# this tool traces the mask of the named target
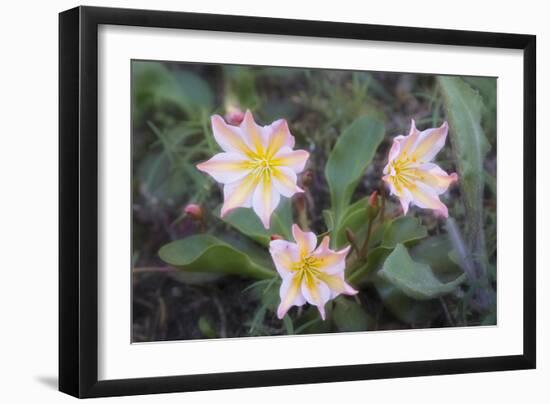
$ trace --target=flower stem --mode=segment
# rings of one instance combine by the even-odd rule
[[[379,193],[381,197],[381,205],[379,215],[379,220],[381,224],[384,220],[385,210],[385,205],[386,197],[384,185],[381,185],[380,188]]]
[[[359,257],[364,259],[365,260],[367,259],[368,251],[368,247],[370,240],[372,232],[373,227],[373,223],[376,218],[376,216],[369,218],[367,233],[366,237],[362,246],[360,250],[359,251]]]

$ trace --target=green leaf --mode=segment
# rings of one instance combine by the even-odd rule
[[[427,231],[418,218],[411,216],[401,216],[392,221],[384,232],[382,242],[382,246],[388,248],[393,248],[400,243],[404,244],[427,237]]]
[[[132,63],[133,87],[133,101],[136,121],[140,120],[142,113],[151,108],[157,108],[164,103],[172,103],[187,113],[195,113],[200,109],[211,109],[213,104],[213,94],[208,83],[195,73],[186,70],[170,71],[163,63],[147,61],[137,61]]]
[[[339,248],[349,243],[346,236],[346,230],[348,229],[356,235],[357,241],[366,235],[368,227],[368,220],[371,215],[376,216],[377,212],[368,203],[369,196],[367,196],[348,206],[344,213],[340,222],[339,227],[336,231],[332,241],[334,247]],[[376,223],[375,225],[377,229],[381,228]]]
[[[214,98],[210,85],[198,75],[190,71],[184,70],[180,70],[173,73],[177,84],[179,92],[178,96],[181,103],[188,110],[196,108],[200,108],[208,110],[212,109]]]
[[[365,331],[371,328],[370,326],[373,322],[373,320],[366,312],[361,305],[352,300],[341,297],[335,299],[334,307],[332,314],[333,321],[338,331],[342,332]]]
[[[465,273],[449,283],[443,283],[437,279],[428,265],[413,261],[406,249],[402,244],[398,244],[386,260],[381,271],[377,274],[395,286],[411,298],[421,300],[428,300],[454,291],[458,285],[466,279]]]
[[[342,132],[329,156],[325,169],[325,173],[330,191],[332,207],[337,229],[344,212],[360,179],[374,156],[376,151],[384,136],[384,125],[380,121],[367,117],[360,117]]]
[[[377,247],[369,251],[368,256],[366,261],[360,264],[356,270],[349,276],[349,282],[354,285],[359,285],[363,282],[368,278],[370,274],[376,271],[382,267],[383,263],[387,256],[391,253],[392,249],[384,247]]]
[[[413,300],[389,282],[379,277],[374,279],[374,285],[386,309],[394,316],[401,321],[412,326],[422,326],[429,325],[430,321],[439,313],[438,306],[434,300],[422,301]]]
[[[301,316],[294,321],[295,325],[294,334],[319,334],[329,332],[331,331],[331,321],[322,321],[317,307],[308,305],[304,310]],[[326,314],[327,318],[332,318],[332,313],[331,304],[326,304]]]
[[[291,233],[292,217],[291,203],[289,199],[284,199],[273,213],[271,219],[271,224],[270,229],[265,229],[259,218],[253,210],[249,208],[237,208],[222,219],[236,229],[250,238],[263,245],[268,245],[270,241],[270,235],[277,234],[288,240],[292,239]]]
[[[331,210],[326,209],[322,211],[322,215],[325,222],[326,228],[327,226],[327,231],[331,232],[334,228],[334,216]]]
[[[285,316],[283,319],[283,324],[285,328],[287,336],[288,335],[292,335],[295,333],[294,329],[293,322],[290,316]]]
[[[350,214],[346,214],[342,220],[339,227],[334,236],[333,244],[335,248],[340,248],[345,245],[349,243],[346,234],[346,230],[348,229],[355,234],[363,227],[367,227],[368,223],[367,210],[365,205],[362,209],[358,209],[354,211]]]
[[[455,253],[453,246],[447,234],[442,234],[429,237],[421,241],[410,250],[410,254],[413,260],[430,266],[437,278],[443,281],[449,281],[454,279],[463,274],[463,271],[452,258]]]
[[[485,173],[483,165],[484,159],[490,147],[481,125],[481,119],[483,108],[483,102],[481,96],[462,79],[458,77],[446,76],[439,76],[438,80],[444,99],[446,111],[450,122],[449,133],[453,148],[459,176],[459,181],[467,219],[466,236],[472,256],[477,260],[476,267],[483,270],[484,266],[485,246],[483,223],[483,197]]]
[[[484,106],[482,119],[482,123],[488,140],[494,141],[496,136],[496,120],[497,98],[497,79],[493,77],[480,77],[466,76],[462,78],[475,89],[477,89],[482,97],[484,102]]]
[[[248,255],[233,247],[227,243],[209,235],[198,235],[175,241],[165,245],[159,250],[159,255],[162,260],[170,265],[186,271],[205,272],[210,272],[236,275],[260,279],[265,279],[275,276],[276,272],[268,267],[262,265]]]

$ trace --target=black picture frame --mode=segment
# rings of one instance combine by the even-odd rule
[[[79,7],[60,13],[59,18],[59,218],[59,390],[80,398],[281,385],[480,372],[536,368],[536,167],[535,159],[536,135],[536,36],[527,35],[312,21],[144,10]],[[524,141],[523,318],[523,351],[521,355],[357,365],[301,369],[275,370],[98,381],[98,88],[98,28],[101,24],[202,30],[380,41],[518,49],[523,50],[524,64],[523,116]]]

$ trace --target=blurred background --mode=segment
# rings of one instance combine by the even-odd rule
[[[220,150],[211,135],[210,116],[216,113],[231,121],[239,110],[251,109],[258,124],[265,125],[281,118],[287,119],[298,148],[308,150],[311,156],[307,168],[310,183],[307,204],[311,230],[318,234],[327,231],[322,212],[330,206],[328,187],[323,173],[328,156],[341,132],[359,116],[372,116],[384,122],[386,132],[382,143],[353,196],[355,200],[381,188],[381,175],[393,137],[408,132],[413,117],[419,130],[439,126],[447,119],[444,99],[434,75],[195,64],[168,62],[132,61],[132,121],[133,303],[133,324],[132,337],[134,342],[285,334],[397,329],[496,324],[496,308],[494,303],[482,310],[472,309],[467,290],[428,301],[412,302],[408,297],[376,285],[365,285],[356,299],[349,303],[336,304],[334,310],[344,310],[346,321],[333,323],[318,321],[316,311],[307,309],[291,324],[276,319],[272,309],[278,304],[278,288],[245,278],[208,273],[193,273],[178,271],[164,263],[158,256],[158,249],[168,242],[204,232],[228,235],[234,243],[251,243],[215,215],[223,198],[218,184],[195,168],[196,163],[207,159]],[[487,265],[489,284],[484,286],[496,294],[496,78],[462,77],[482,100],[480,123],[490,146],[483,163],[484,175],[482,228],[485,236],[484,255]],[[421,218],[433,240],[441,240],[441,244],[419,246],[416,259],[429,250],[430,264],[440,279],[452,279],[462,272],[461,264],[448,255],[450,246],[445,227],[431,212],[413,208],[413,213]],[[442,197],[459,229],[465,229],[468,220],[459,187],[453,186]],[[455,156],[449,141],[435,159],[446,172],[456,172]],[[188,204],[200,204],[205,214],[205,223],[199,223],[183,211]],[[388,214],[398,216],[400,211],[397,201],[391,197],[386,201]]]

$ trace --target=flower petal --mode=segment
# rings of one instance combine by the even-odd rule
[[[388,154],[388,163],[384,169],[384,173],[388,174],[388,168],[390,164],[388,164],[392,162],[399,156],[401,149],[401,143],[403,142],[404,136],[400,135],[393,139],[393,142]]]
[[[237,181],[243,178],[250,173],[250,169],[246,168],[248,167],[247,161],[243,155],[239,153],[220,153],[215,155],[209,160],[205,162],[197,164],[197,168],[213,177],[218,182],[224,184]]]
[[[410,194],[412,197],[412,201],[415,205],[421,208],[437,210],[443,217],[448,218],[448,210],[445,204],[441,202],[437,194],[434,190],[429,187],[421,182],[417,182],[415,187],[411,187],[409,190]]]
[[[252,152],[244,140],[242,132],[240,128],[226,124],[222,117],[218,115],[213,115],[211,118],[211,122],[213,134],[216,141],[223,150],[227,152],[233,152],[240,153],[246,156],[249,156],[253,154]]]
[[[224,203],[221,210],[221,217],[223,217],[232,210],[238,207],[252,207],[252,196],[258,182],[257,176],[250,174],[241,180],[224,185]]]
[[[292,197],[295,193],[304,192],[301,188],[297,186],[297,177],[295,172],[289,168],[285,167],[279,167],[273,169],[272,174],[272,178],[273,184],[276,190],[282,195],[288,198]]]
[[[244,116],[244,118],[240,126],[246,142],[250,149],[257,154],[262,155],[264,154],[267,141],[263,133],[263,128],[256,123],[250,110],[247,110]]]
[[[448,126],[447,122],[444,122],[441,127],[428,129],[421,132],[415,145],[411,150],[411,156],[419,162],[430,162],[435,156],[443,147],[445,143],[448,131]]]
[[[266,153],[268,157],[274,156],[283,146],[293,148],[295,143],[295,139],[291,134],[286,120],[281,119],[274,122],[270,125],[263,128],[264,134],[267,138],[267,144],[268,144]]]
[[[411,202],[413,202],[413,198],[411,194],[408,189],[403,188],[399,194],[398,193],[399,200],[403,210],[403,214],[406,215],[408,211]]]
[[[299,250],[297,244],[289,242],[285,240],[272,240],[269,245],[269,250],[273,260],[276,268],[279,274],[283,277],[291,273],[293,265],[300,260]]]
[[[317,238],[315,234],[311,232],[303,232],[299,226],[293,223],[292,228],[292,233],[295,240],[299,248],[300,256],[302,257],[307,255],[312,252],[315,248],[317,244]]]
[[[350,246],[338,251],[331,250],[328,246],[328,237],[325,237],[319,248],[317,248],[313,254],[314,257],[320,260],[319,270],[324,273],[329,275],[333,275],[341,273],[345,270],[346,261],[346,257],[350,249]]]
[[[336,298],[339,294],[354,295],[359,293],[344,281],[344,274],[342,271],[340,274],[330,275],[323,273],[319,275],[319,279],[320,279],[328,286],[331,291],[331,298]]]
[[[411,126],[409,132],[407,136],[403,138],[401,146],[401,154],[410,154],[417,142],[421,133],[416,127],[414,118],[411,121]]]
[[[255,212],[260,218],[266,230],[270,227],[270,219],[273,212],[280,202],[280,195],[274,187],[270,178],[266,176],[259,180],[259,182],[254,192],[252,203],[252,206]]]
[[[434,190],[437,194],[441,194],[447,191],[448,187],[454,182],[458,180],[458,175],[455,173],[448,174],[437,165],[433,163],[426,163],[421,166],[421,172],[422,178],[418,181],[422,182]]]
[[[279,293],[281,301],[278,307],[277,313],[277,317],[281,319],[285,316],[288,310],[294,305],[299,306],[303,305],[306,302],[301,293],[301,276],[297,275],[290,275],[283,278]]]
[[[278,167],[283,166],[289,167],[295,171],[296,174],[302,172],[309,157],[309,152],[302,150],[293,150],[287,146],[283,146],[273,157],[272,163]]]
[[[308,277],[303,280],[301,284],[301,291],[303,296],[308,303],[317,306],[320,313],[322,319],[325,320],[325,311],[324,307],[326,303],[331,297],[331,292],[328,286],[323,282],[316,279],[312,277]]]

